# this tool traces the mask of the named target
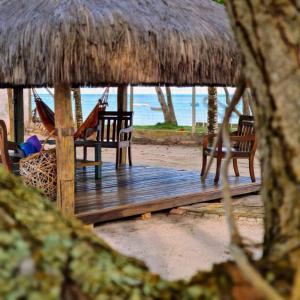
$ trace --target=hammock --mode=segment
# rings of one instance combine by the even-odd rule
[[[98,113],[105,110],[108,103],[107,101],[109,92],[109,86],[104,91],[103,95],[98,101],[98,102],[94,108],[86,119],[77,131],[75,132],[74,137],[76,139],[85,137],[85,133],[86,129],[91,128],[95,128],[98,123]],[[41,98],[37,93],[35,89],[33,89],[33,93],[36,105],[36,108],[39,115],[42,123],[49,133],[49,134],[55,130],[55,115],[53,111],[49,107]]]

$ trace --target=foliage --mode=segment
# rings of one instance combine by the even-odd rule
[[[157,275],[150,273],[144,263],[120,254],[112,249],[104,242],[83,226],[81,222],[73,218],[66,219],[54,207],[52,203],[45,199],[36,191],[25,187],[20,180],[0,169],[0,299],[115,299],[130,299],[134,300],[145,299],[220,299],[219,288],[227,282],[226,276],[211,276],[207,273],[199,273],[189,282],[181,281],[171,282],[164,280]]]
[[[220,4],[224,4],[225,2],[225,0],[212,0]]]

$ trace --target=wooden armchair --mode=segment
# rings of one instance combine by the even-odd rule
[[[101,148],[116,148],[116,169],[118,169],[121,163],[122,155],[123,151],[128,151],[128,157],[129,165],[132,166],[132,160],[131,147],[133,127],[133,112],[120,112],[100,111],[99,114],[99,119],[97,128],[90,128],[86,130],[91,130],[97,132],[96,139],[92,140],[86,138],[82,141],[75,142],[75,146],[78,147],[82,146],[84,150],[84,160],[88,159],[87,158],[87,149],[91,147],[95,148],[95,159],[101,161]]]
[[[8,141],[7,136],[7,128],[5,122],[2,120],[0,120],[0,164],[7,170],[11,172],[13,172],[13,164],[18,162],[21,157],[19,154],[9,156],[9,150],[13,150],[15,154],[18,151],[17,144],[13,142]]]
[[[237,131],[231,133],[230,139],[231,141],[231,154],[233,161],[233,166],[236,177],[240,175],[239,174],[237,159],[249,159],[249,169],[250,175],[252,182],[255,182],[254,163],[254,158],[257,146],[254,124],[254,118],[251,116],[246,116],[242,115],[239,119]],[[214,148],[210,145],[210,141],[217,135],[206,135],[203,139],[203,158],[201,174],[202,177],[205,173],[207,162],[207,156],[211,156]],[[225,156],[227,152],[227,148],[223,146],[222,140],[217,146],[214,156],[217,160],[216,167],[216,174],[214,179],[215,183],[219,181],[221,164],[222,160]]]

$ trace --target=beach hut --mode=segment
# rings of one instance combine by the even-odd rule
[[[32,87],[55,87],[55,97],[58,187],[58,206],[67,214],[74,214],[74,159],[73,126],[70,91],[70,87],[89,86],[118,86],[118,109],[125,109],[127,85],[155,85],[162,84],[178,86],[206,85],[213,86],[235,85],[239,74],[239,55],[229,25],[224,7],[209,0],[156,0],[149,1],[127,0],[28,0],[24,1],[16,0],[6,1],[0,0],[0,88],[14,88],[15,102],[22,104],[22,89]]]

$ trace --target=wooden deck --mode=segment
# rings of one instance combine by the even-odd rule
[[[213,173],[203,184],[200,179],[199,172],[172,169],[168,168],[143,166],[135,166],[131,168],[127,166],[117,172],[112,163],[104,163],[102,167],[102,174],[101,179],[95,181],[94,174],[94,168],[89,167],[85,170],[81,169],[76,171],[76,187],[75,214],[84,222],[88,224],[112,220],[135,215],[172,208],[185,205],[212,200],[220,199],[222,196],[221,184],[215,185],[213,181]],[[260,182],[252,183],[249,177],[230,177],[230,183],[233,195],[241,195],[259,191],[260,186]]]

